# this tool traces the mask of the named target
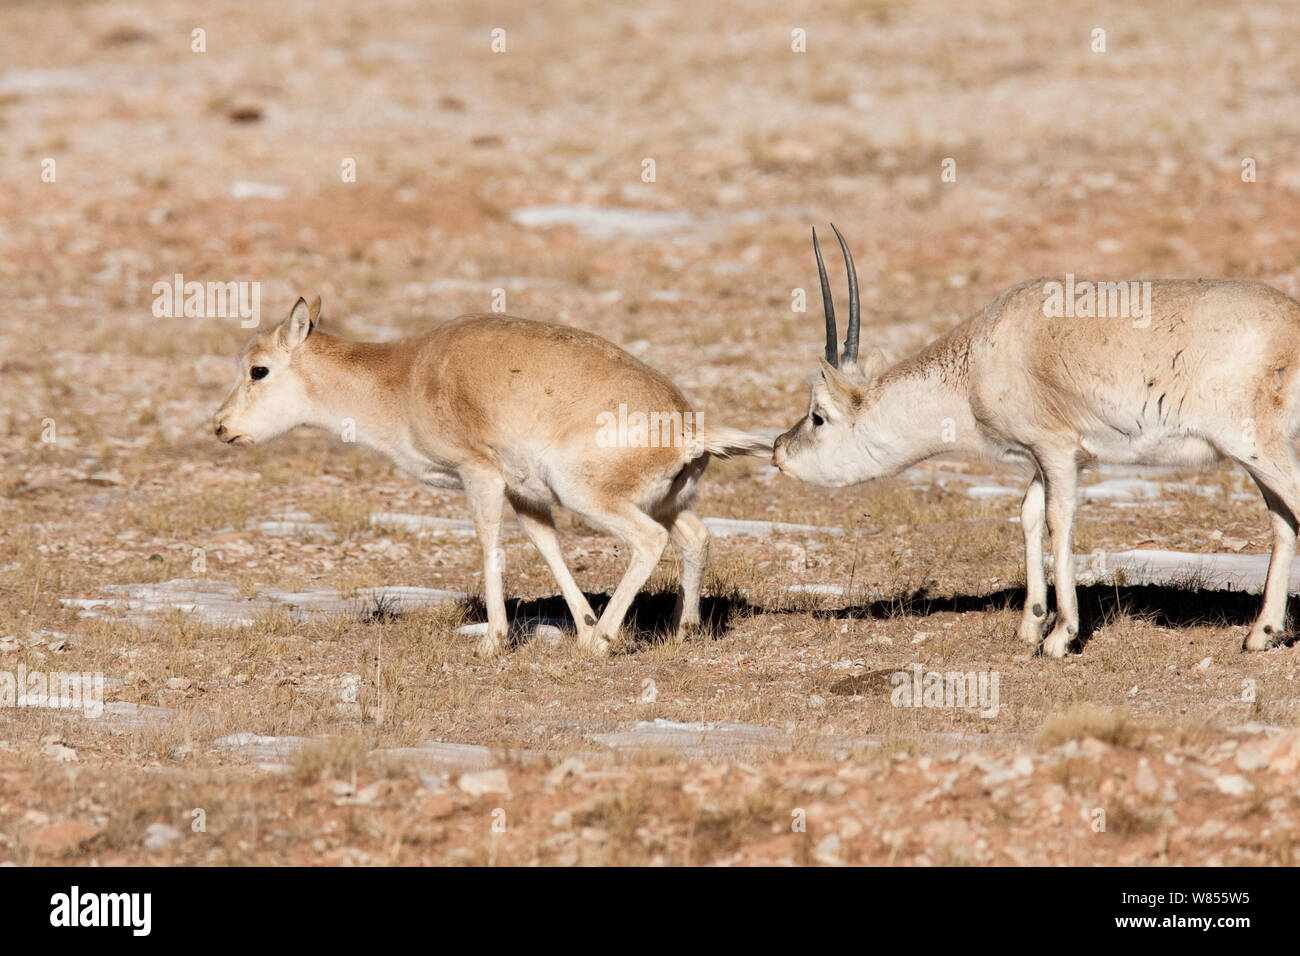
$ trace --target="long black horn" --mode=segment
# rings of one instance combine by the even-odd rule
[[[832,295],[827,274],[814,227],[812,233],[814,248],[819,274],[825,318],[826,340],[825,353],[826,361],[833,366],[838,366],[836,351],[837,328]]]
[[[831,226],[838,238],[846,266],[849,288],[849,317],[843,351],[839,365],[845,362],[856,363],[859,349],[860,309],[859,288],[854,263],[844,237],[832,222]]]

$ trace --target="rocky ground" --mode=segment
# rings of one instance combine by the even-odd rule
[[[864,291],[864,342],[900,359],[1017,281],[1039,274],[1252,277],[1300,293],[1300,165],[1295,158],[1300,26],[1286,3],[1147,5],[1044,11],[1031,2],[715,4],[695,9],[492,2],[438,10],[404,0],[336,11],[292,0],[276,4],[17,3],[0,9],[0,551],[0,703],[6,674],[102,673],[103,711],[0,705],[0,863],[469,863],[1290,864],[1300,848],[1300,650],[1240,653],[1269,541],[1266,512],[1243,474],[1101,471],[1088,477],[1078,535],[1090,639],[1064,662],[1039,659],[1014,637],[1022,582],[1017,476],[980,461],[936,460],[889,481],[833,492],[793,483],[756,458],[711,465],[698,511],[717,520],[705,602],[711,631],[680,646],[664,639],[677,569],[664,559],[617,654],[601,662],[577,655],[549,572],[519,531],[506,537],[507,588],[521,631],[509,655],[487,663],[472,657],[481,579],[462,495],[424,491],[367,451],[304,431],[261,449],[228,448],[211,437],[209,418],[233,380],[241,317],[155,315],[156,281],[259,282],[263,324],[279,321],[298,294],[323,296],[326,329],[355,338],[388,339],[493,305],[602,333],[673,377],[714,420],[753,430],[781,431],[802,414],[821,339],[808,227],[833,218],[853,244]],[[572,521],[560,533],[581,586],[603,603],[627,563],[619,545]],[[981,701],[899,699],[931,675],[986,691]],[[1170,551],[1134,570],[1099,559]]]

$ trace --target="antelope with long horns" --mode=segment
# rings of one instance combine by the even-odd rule
[[[319,331],[320,299],[310,306],[300,297],[282,325],[253,335],[242,350],[236,384],[213,418],[217,437],[233,445],[262,444],[300,424],[337,432],[350,420],[357,440],[386,455],[426,487],[466,491],[482,551],[488,628],[476,651],[483,657],[500,653],[508,629],[502,583],[501,519],[504,502],[510,501],[525,532],[546,561],[573,616],[580,646],[594,653],[607,653],[635,596],[672,540],[681,555],[681,584],[674,617],[678,637],[698,627],[700,594],[709,535],[689,506],[710,458],[771,453],[769,441],[732,429],[706,425],[670,380],[603,338],[581,330],[497,314],[465,315],[417,337],[380,344],[345,340]],[[622,541],[632,553],[629,566],[598,620],[564,561],[552,518],[559,505]]]
[[[984,309],[906,360],[890,366],[878,349],[858,361],[859,301],[855,271],[847,245],[837,230],[849,277],[850,311],[844,350],[836,357],[836,325],[830,289],[814,230],[813,238],[826,316],[826,355],[812,383],[808,414],[774,442],[774,463],[788,476],[836,488],[898,473],[914,463],[944,452],[971,452],[1027,464],[1033,471],[1021,508],[1028,587],[1018,634],[1050,657],[1064,656],[1080,629],[1071,548],[1080,466],[1093,463],[1202,467],[1225,458],[1241,464],[1258,486],[1272,518],[1273,544],[1261,610],[1247,633],[1244,649],[1259,650],[1284,640],[1289,572],[1296,548],[1300,479],[1292,442],[1300,428],[1300,303],[1265,284],[1232,280],[1161,280],[1116,283],[1075,281],[1073,276],[1034,279],[1006,290]],[[1056,618],[1045,640],[1048,613],[1042,542],[1045,518],[1054,555]]]

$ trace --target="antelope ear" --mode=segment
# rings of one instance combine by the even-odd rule
[[[299,297],[294,306],[289,316],[277,329],[277,341],[282,348],[292,351],[302,345],[314,327],[319,310],[313,315],[304,298]]]
[[[874,347],[865,358],[857,363],[858,372],[862,378],[868,381],[872,381],[884,372],[889,366],[887,359],[878,347]]]
[[[889,367],[889,363],[879,348],[874,348],[864,359],[851,361],[845,360],[837,370],[841,375],[858,382],[871,382]]]
[[[322,301],[320,296],[316,296],[310,306],[309,311],[310,324],[312,329],[316,328],[320,324]]]
[[[820,360],[820,381],[814,385],[820,384],[830,401],[841,408],[855,410],[862,404],[862,391],[852,378],[843,370],[830,365],[823,356]]]

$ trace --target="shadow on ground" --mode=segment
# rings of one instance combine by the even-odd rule
[[[1075,645],[1082,647],[1098,628],[1120,617],[1141,617],[1158,626],[1175,629],[1198,626],[1226,627],[1251,625],[1259,609],[1262,596],[1240,591],[1193,589],[1159,585],[1090,585],[1077,588],[1080,618],[1080,634]],[[814,616],[841,619],[877,619],[901,616],[927,616],[937,613],[988,612],[1023,608],[1024,590],[1018,586],[980,595],[935,596],[920,590],[908,595],[831,610],[814,612]],[[1283,643],[1288,646],[1298,639],[1293,636]],[[1288,633],[1294,632],[1289,620]]]
[[[1249,626],[1258,611],[1262,597],[1247,592],[1181,588],[1156,585],[1122,586],[1091,585],[1078,588],[1081,632],[1076,646],[1083,647],[1098,628],[1120,617],[1138,617],[1167,628]],[[922,589],[906,595],[838,608],[812,611],[813,617],[825,619],[885,619],[903,616],[924,617],[939,613],[982,613],[1023,608],[1024,588],[1015,587],[977,595],[934,595]],[[630,639],[629,652],[671,639],[676,592],[662,591],[641,593],[634,602],[624,628]],[[565,602],[557,596],[530,600],[507,600],[507,611],[512,624],[512,644],[527,643],[530,624],[545,623],[572,630],[572,623]],[[763,607],[733,594],[701,598],[702,634],[712,637],[724,633],[735,620],[759,614],[791,614],[790,607]],[[471,600],[466,607],[467,621],[486,621],[486,611],[480,600]],[[585,594],[594,611],[599,615],[610,600],[610,594]],[[1284,643],[1289,646],[1298,639],[1294,636]]]
[[[654,644],[666,643],[674,636],[673,618],[677,596],[675,591],[655,591],[638,594],[625,620],[624,631],[626,637],[625,652],[634,652]],[[527,600],[507,599],[506,607],[511,629],[510,643],[515,646],[529,642],[534,624],[550,624],[572,632],[573,624],[567,605],[560,596]],[[737,595],[701,597],[701,626],[699,634],[712,638],[724,634],[735,618],[754,615],[769,610],[753,604]],[[470,622],[486,622],[486,609],[481,600],[475,597],[466,603],[466,620]],[[597,617],[603,612],[612,595],[584,593]]]

